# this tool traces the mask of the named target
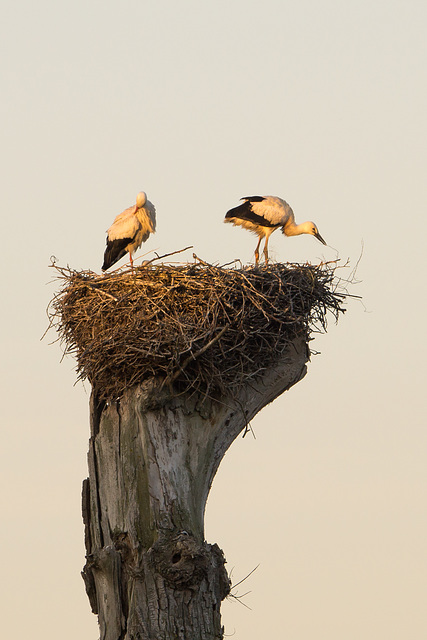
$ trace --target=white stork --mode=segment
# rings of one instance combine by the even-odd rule
[[[244,203],[228,211],[226,214],[224,222],[242,226],[258,235],[259,240],[255,250],[255,264],[258,265],[259,259],[259,249],[262,238],[266,238],[263,252],[266,264],[268,261],[268,241],[271,234],[280,227],[282,227],[282,232],[287,236],[291,236],[303,234],[310,234],[315,236],[318,240],[324,244],[326,243],[319,233],[315,224],[309,221],[298,225],[295,223],[294,214],[291,208],[283,199],[273,196],[252,196],[241,198]]]
[[[131,267],[133,270],[133,262],[132,255],[148,238],[150,234],[155,232],[156,226],[156,213],[154,205],[148,200],[145,192],[140,192],[137,196],[135,205],[128,208],[118,215],[116,217],[107,232],[107,244],[104,255],[104,261],[101,269],[104,271],[121,259],[127,253],[129,253]]]

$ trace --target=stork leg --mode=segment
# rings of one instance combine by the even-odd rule
[[[255,266],[258,266],[259,260],[259,249],[262,238],[260,235],[258,243],[255,250]]]
[[[265,241],[264,249],[263,251],[265,260],[265,264],[269,263],[268,262],[268,243],[269,237],[267,234]]]
[[[129,252],[130,261],[131,267],[132,273],[134,269],[133,268],[133,260],[131,252]]]

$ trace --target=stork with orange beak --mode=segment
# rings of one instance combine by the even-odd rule
[[[133,260],[132,256],[142,243],[146,241],[151,233],[154,233],[156,228],[156,211],[154,205],[148,200],[145,192],[139,192],[136,199],[136,204],[128,208],[118,215],[116,217],[107,232],[107,244],[104,255],[104,261],[102,267],[102,271],[106,270],[122,258],[127,253],[129,253],[130,263],[133,271]]]

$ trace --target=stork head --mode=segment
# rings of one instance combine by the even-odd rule
[[[136,201],[136,205],[137,209],[144,207],[147,201],[146,193],[144,192],[139,192],[137,195]]]
[[[327,244],[324,240],[319,233],[316,224],[310,221],[308,221],[301,224],[297,225],[290,223],[282,227],[283,233],[288,236],[294,236],[302,234],[309,234],[314,236],[321,242],[326,245]]]
[[[304,232],[315,236],[321,243],[325,245],[327,244],[320,234],[315,223],[314,223],[310,221],[305,223],[306,229]]]

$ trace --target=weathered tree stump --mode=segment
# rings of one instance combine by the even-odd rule
[[[305,341],[296,339],[280,364],[268,370],[255,386],[243,386],[237,397],[226,397],[215,400],[185,393],[174,398],[153,381],[130,389],[117,401],[99,408],[94,391],[91,403],[91,435],[89,453],[89,477],[83,485],[83,511],[86,533],[87,562],[83,574],[93,612],[98,614],[102,640],[215,640],[223,637],[220,614],[220,603],[229,594],[230,584],[224,565],[225,559],[219,547],[204,540],[204,511],[212,480],[228,447],[260,409],[302,378],[306,371],[307,349]]]
[[[309,355],[308,344],[312,331],[326,329],[326,311],[338,317],[344,295],[337,293],[333,280],[334,268],[328,265],[267,265],[260,268],[224,269],[199,261],[191,265],[148,265],[131,271],[101,276],[92,273],[58,269],[65,283],[62,292],[55,297],[50,308],[51,319],[66,346],[66,352],[77,356],[79,377],[92,383],[89,477],[83,484],[83,511],[87,557],[83,575],[92,609],[98,616],[102,640],[220,640],[223,636],[219,605],[231,590],[223,554],[218,546],[204,540],[204,510],[213,479],[226,450],[257,412],[304,376]]]

